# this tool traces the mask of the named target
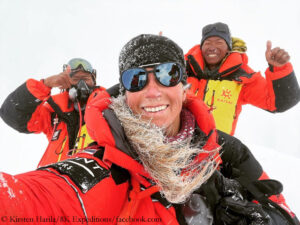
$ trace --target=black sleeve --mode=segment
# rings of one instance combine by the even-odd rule
[[[26,86],[26,82],[20,86],[7,97],[2,105],[0,109],[0,115],[3,120],[6,124],[20,132],[25,133],[32,133],[27,130],[27,124],[36,108],[40,105],[42,101],[34,97],[29,91]]]
[[[291,108],[297,104],[300,100],[300,90],[298,82],[294,72],[282,78],[277,80],[273,80],[272,82],[275,95],[275,101],[276,111],[274,112],[283,112]]]
[[[222,146],[221,152],[221,158],[223,162],[221,166],[221,172],[225,177],[233,179],[237,178],[241,176],[252,181],[256,180],[262,175],[263,171],[262,167],[252,154],[246,145],[245,145],[238,139],[223,132],[218,130],[218,144]]]

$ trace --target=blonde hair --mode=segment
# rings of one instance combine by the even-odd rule
[[[164,134],[164,130],[151,123],[151,121],[141,120],[141,115],[134,115],[126,103],[124,95],[117,98],[113,98],[110,107],[115,112],[123,127],[126,135],[132,148],[137,154],[145,169],[152,177],[157,184],[161,188],[161,192],[170,203],[182,203],[192,194],[194,190],[198,188],[209,178],[216,168],[217,164],[214,158],[215,154],[219,151],[219,148],[208,152],[198,146],[203,145],[203,140],[198,140],[197,143],[191,144],[191,138],[179,142],[177,141],[168,143]],[[202,153],[209,153],[207,158],[200,162],[195,162],[195,157]]]

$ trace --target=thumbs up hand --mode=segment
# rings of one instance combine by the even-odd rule
[[[282,66],[288,62],[289,62],[290,58],[289,54],[285,50],[278,47],[272,49],[272,43],[271,41],[267,41],[266,51],[265,53],[266,59],[269,64],[273,66],[278,67]]]

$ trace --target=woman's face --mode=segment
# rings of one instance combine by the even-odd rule
[[[126,91],[126,101],[131,110],[136,114],[142,115],[142,118],[149,120],[150,118],[153,123],[159,127],[165,128],[166,135],[173,136],[179,132],[180,126],[180,115],[182,108],[183,103],[186,98],[186,93],[181,82],[175,86],[171,87],[166,87],[159,84],[154,75],[152,71],[151,73],[148,73],[148,82],[146,86],[140,91],[136,92],[132,92]],[[148,68],[146,70],[150,71],[154,68]]]

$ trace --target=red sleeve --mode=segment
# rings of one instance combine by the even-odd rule
[[[292,63],[286,63],[286,64],[280,67],[270,67],[266,69],[265,73],[266,75],[266,79],[271,81],[274,80],[280,79],[289,75],[293,72],[293,68],[291,64]]]
[[[42,80],[40,81],[39,81],[32,79],[28,79],[26,82],[26,86],[29,92],[36,98],[40,100],[44,100],[48,98],[49,98],[51,92],[51,88],[47,87]]]
[[[257,107],[267,110],[271,111],[275,111],[276,110],[275,105],[275,95],[273,90],[272,83],[267,81],[259,72],[256,72],[252,77],[249,82],[244,84],[241,95],[242,104],[251,104]]]
[[[276,112],[283,112],[289,109],[298,103],[300,99],[300,89],[295,75],[291,64],[288,63],[281,67],[273,67],[266,69],[266,78],[262,77],[262,76],[259,72],[254,74],[248,81],[246,81],[242,90],[242,98],[243,104],[251,104],[258,107],[269,111]]]
[[[5,100],[0,110],[0,114],[3,120],[10,126],[18,131],[23,133],[42,132],[47,133],[47,130],[45,128],[51,127],[50,120],[50,113],[45,109],[44,104],[45,100],[47,100],[50,95],[50,88],[44,85],[43,82],[32,79],[28,79],[25,83],[21,85],[8,96]]]
[[[29,92],[36,98],[42,101],[42,103],[38,105],[34,111],[32,112],[31,117],[27,124],[27,128],[29,132],[38,133],[44,132],[48,136],[52,129],[51,118],[51,114],[50,107],[45,107],[45,102],[50,96],[51,92],[51,88],[47,87],[43,82],[44,81],[38,81],[33,79],[29,79],[26,83],[26,86]]]
[[[29,132],[34,133],[40,133],[42,132],[48,136],[52,131],[51,114],[51,112],[49,108],[45,107],[45,103],[40,105],[36,108],[36,109],[32,114],[30,119],[27,124],[27,128]]]
[[[0,173],[0,207],[1,211],[0,214],[1,224],[12,224],[16,218],[25,219],[29,220],[15,224],[42,224],[42,221],[39,221],[40,218],[50,218],[51,216],[56,219],[60,219],[60,217],[69,216],[77,216],[83,218],[85,217],[76,193],[66,181],[51,173],[46,171],[34,171],[14,176],[9,175],[4,173]],[[59,224],[66,224],[64,223],[56,223]]]
[[[102,114],[102,111],[108,108],[109,104],[111,103],[110,96],[106,91],[99,91],[96,96],[92,95],[89,99],[86,107],[85,114],[85,121],[88,132],[92,139],[96,141],[100,146],[105,146],[106,144],[110,144],[115,143],[113,136],[110,131],[110,128]]]

